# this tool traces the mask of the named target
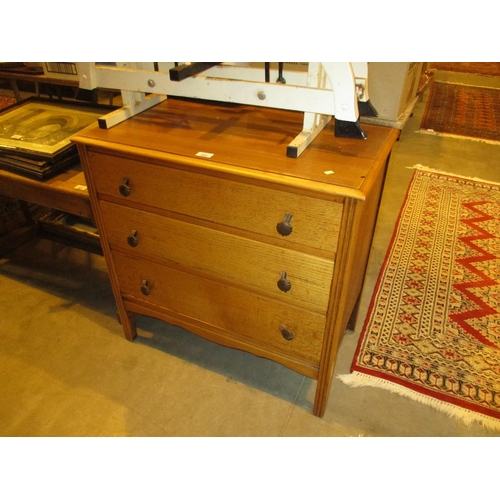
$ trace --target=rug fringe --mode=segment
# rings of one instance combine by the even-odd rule
[[[424,171],[439,174],[447,175],[447,176],[459,178],[493,185],[500,185],[500,182],[497,182],[476,177],[470,177],[448,172],[442,170],[436,169],[418,164],[417,164],[412,167],[407,167],[405,168]]]
[[[486,429],[496,431],[500,431],[500,422],[498,419],[491,417],[444,402],[435,399],[389,381],[358,372],[354,372],[349,374],[337,375],[337,378],[345,384],[353,388],[368,387],[381,388],[413,400],[431,407],[452,417],[462,420],[465,425],[469,427],[476,422],[480,424]]]
[[[467,136],[462,136],[454,134],[449,133],[437,132],[432,129],[421,129],[414,132],[426,135],[431,135],[441,137],[446,137],[458,139],[471,141],[480,142],[493,145],[500,145],[500,142],[496,140],[490,140],[486,139]]]

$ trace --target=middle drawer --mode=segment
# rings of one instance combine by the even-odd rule
[[[252,288],[254,292],[274,297],[281,300],[322,313],[327,310],[334,265],[332,260],[327,259],[245,238],[209,228],[107,202],[100,201],[100,205],[108,239],[111,248],[148,259],[166,261],[168,265],[188,268],[199,273],[208,274],[214,278],[235,283],[240,286]]]

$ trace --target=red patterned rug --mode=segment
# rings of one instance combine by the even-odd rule
[[[500,429],[500,185],[478,180],[460,178],[418,167],[411,182],[372,300],[352,366],[352,373],[338,377],[349,385],[382,387],[412,398],[464,419],[466,423],[477,421],[492,429]]]
[[[479,87],[457,84],[445,83],[436,81],[432,84],[421,124],[421,132],[473,139],[499,144],[500,140],[500,89]]]

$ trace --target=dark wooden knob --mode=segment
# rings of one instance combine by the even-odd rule
[[[137,230],[133,230],[131,233],[131,234],[127,239],[128,244],[132,247],[136,247],[138,244]]]
[[[281,236],[287,236],[291,234],[293,230],[293,228],[291,225],[292,214],[288,213],[284,215],[283,221],[279,222],[276,227],[276,228],[278,232]]]
[[[277,283],[278,288],[282,291],[284,292],[288,292],[291,288],[291,283],[287,278],[287,273],[283,271],[282,270],[280,278]]]
[[[141,287],[141,292],[144,294],[142,295],[148,296],[150,293],[150,288],[147,280],[143,280],[143,283]]]
[[[290,341],[294,338],[294,334],[289,329],[282,325],[280,325],[279,329],[282,335],[285,340]]]
[[[129,186],[129,179],[126,177],[125,176],[122,180],[122,184],[119,186],[119,190],[122,195],[122,196],[126,197],[130,195],[131,191],[131,190]]]

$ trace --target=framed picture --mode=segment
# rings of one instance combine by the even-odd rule
[[[49,102],[43,101],[29,101],[19,105],[13,109],[11,108],[0,114],[0,154],[13,154],[35,158],[53,158],[71,146],[71,137],[78,132],[97,123],[98,118],[106,114],[108,110],[76,103]]]
[[[49,178],[79,162],[76,146],[70,141],[72,136],[88,127],[97,126],[98,119],[116,108],[114,106],[38,99],[28,99],[15,106],[11,106],[0,112],[0,168],[25,176],[42,180]]]

